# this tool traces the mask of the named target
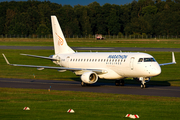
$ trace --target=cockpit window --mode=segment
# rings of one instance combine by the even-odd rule
[[[157,61],[153,58],[139,58],[138,62],[154,62]]]
[[[144,58],[144,62],[154,62],[157,61],[153,58]]]
[[[139,58],[138,62],[143,62],[143,58]]]

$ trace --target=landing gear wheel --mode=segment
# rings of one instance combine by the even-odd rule
[[[146,84],[142,85],[144,84],[141,84],[141,88],[146,88]]]
[[[82,87],[86,86],[86,83],[82,82],[81,81],[81,85]]]
[[[120,80],[120,85],[123,86],[124,86],[124,80]]]
[[[120,86],[120,80],[116,80],[115,83],[116,86]]]

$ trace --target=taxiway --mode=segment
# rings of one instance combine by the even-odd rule
[[[94,92],[101,93],[105,93],[124,94],[139,95],[156,96],[175,97],[180,97],[180,87],[168,86],[148,86],[147,88],[143,89],[140,88],[140,85],[133,85],[127,84],[124,86],[116,86],[112,83],[102,83],[98,82],[94,84],[89,86],[83,87],[80,85],[80,81],[72,81],[54,80],[46,80],[20,79],[1,78],[0,79],[0,87],[13,88],[20,88],[39,89],[47,89],[51,88],[51,90],[55,90],[72,91]]]

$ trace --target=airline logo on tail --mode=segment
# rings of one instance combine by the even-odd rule
[[[59,47],[61,44],[62,46],[64,42],[62,38],[56,33],[56,34],[58,37],[58,43]]]

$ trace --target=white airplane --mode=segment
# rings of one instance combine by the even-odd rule
[[[146,83],[151,79],[149,78],[159,75],[161,72],[161,66],[163,65],[176,64],[174,53],[172,51],[172,62],[168,63],[160,64],[154,59],[154,57],[146,53],[132,52],[76,52],[73,50],[68,46],[56,16],[51,16],[51,17],[53,36],[55,55],[52,55],[48,57],[34,55],[24,54],[20,54],[27,56],[40,58],[52,60],[52,62],[62,67],[43,66],[29,65],[14,64],[10,64],[4,54],[3,55],[8,65],[16,66],[29,67],[37,68],[38,70],[49,69],[56,69],[60,72],[64,72],[67,70],[74,72],[76,75],[80,75],[82,80],[81,85],[84,86],[90,84],[96,83],[98,79],[98,78],[116,80],[115,84],[118,86],[120,85],[124,85],[124,78],[128,78],[128,77],[132,78],[141,82],[141,88],[145,88],[146,87]]]

